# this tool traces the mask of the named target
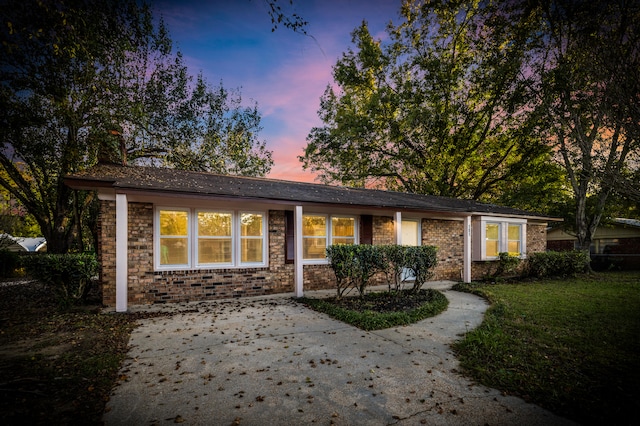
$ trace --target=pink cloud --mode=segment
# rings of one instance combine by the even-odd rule
[[[228,2],[215,0],[205,6],[192,0],[164,0],[157,3],[164,14],[170,31],[183,53],[191,74],[202,71],[209,84],[216,85],[221,81],[227,89],[239,88],[243,98],[248,104],[257,101],[262,117],[263,130],[259,137],[267,142],[268,149],[272,150],[275,163],[269,176],[289,180],[312,181],[316,176],[302,170],[302,164],[297,157],[303,154],[307,136],[313,127],[323,125],[317,115],[320,99],[328,85],[333,85],[332,68],[336,61],[351,45],[351,33],[364,19],[377,21],[370,28],[377,38],[384,38],[383,25],[393,18],[400,0],[383,0],[338,4],[331,1],[299,3],[300,13],[310,21],[308,31],[313,37],[308,37],[280,28],[272,33],[267,13],[261,1]]]

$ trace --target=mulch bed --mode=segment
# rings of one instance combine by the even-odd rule
[[[347,309],[360,312],[371,311],[380,313],[397,312],[407,312],[417,308],[428,302],[433,301],[433,293],[423,289],[418,292],[414,292],[410,290],[404,290],[388,292],[366,293],[363,297],[355,296],[344,297],[339,299],[332,297],[325,300],[337,306]]]

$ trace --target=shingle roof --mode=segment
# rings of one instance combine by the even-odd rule
[[[65,184],[77,189],[94,189],[100,187],[106,187],[123,190],[133,190],[156,191],[165,193],[186,194],[274,201],[310,204],[321,204],[416,210],[435,212],[495,214],[534,217],[552,219],[547,216],[513,208],[499,206],[470,200],[387,191],[351,188],[263,178],[231,176],[200,172],[195,172],[164,168],[99,164],[91,168],[66,177]]]

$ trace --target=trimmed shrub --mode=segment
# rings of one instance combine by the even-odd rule
[[[65,308],[85,301],[91,280],[98,273],[99,265],[94,254],[83,253],[85,254],[38,254],[26,257],[23,261],[28,274],[33,278],[39,280],[47,287],[52,289],[60,306]]]
[[[337,284],[337,296],[342,297],[350,288],[356,288],[361,295],[363,295],[370,280],[377,273],[386,270],[386,260],[382,251],[378,246],[366,245],[343,245],[339,244],[329,246],[326,250],[326,254],[332,268],[336,276]]]
[[[499,261],[495,272],[494,272],[492,277],[495,278],[502,277],[514,273],[521,262],[520,257],[516,256],[512,256],[507,252],[499,252]]]
[[[353,245],[354,255],[352,278],[354,282],[354,286],[358,289],[360,295],[364,295],[365,290],[374,275],[387,269],[387,265],[384,253],[378,246],[364,244],[362,245]]]
[[[432,276],[432,271],[437,263],[437,248],[433,246],[407,246],[389,245],[385,246],[363,245],[332,245],[326,249],[327,257],[336,276],[338,297],[342,297],[350,288],[356,288],[362,296],[372,277],[377,273],[384,272],[389,280],[389,288],[393,284],[398,291],[405,281],[402,276],[405,271],[410,271],[414,280],[412,291],[418,292],[424,283]]]
[[[354,267],[354,259],[355,253],[352,247],[354,246],[338,244],[329,246],[326,250],[326,254],[330,265],[336,277],[337,285],[337,297],[340,298],[350,287],[352,283],[351,279]]]
[[[385,271],[389,284],[389,290],[393,289],[397,291],[401,290],[403,285],[406,281],[405,271],[406,257],[406,253],[405,246],[397,245],[385,245],[383,246],[378,246],[385,256],[387,264]]]
[[[404,267],[412,271],[414,278],[413,292],[418,292],[426,281],[433,276],[433,269],[437,264],[437,248],[434,246],[428,246],[404,246],[405,254],[404,261]]]
[[[527,264],[529,275],[536,277],[567,276],[573,276],[588,270],[590,259],[589,253],[585,251],[574,250],[570,251],[557,252],[553,251],[533,253],[529,255]]]

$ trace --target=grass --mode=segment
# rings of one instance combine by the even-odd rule
[[[584,424],[628,424],[635,415],[634,407],[640,397],[640,272],[628,273],[599,273],[571,279],[534,281],[516,283],[459,285],[458,289],[473,292],[487,298],[492,304],[482,325],[453,346],[466,373],[482,384],[516,395]]]
[[[448,300],[441,292],[431,289],[423,289],[417,295],[406,291],[392,292],[369,293],[362,297],[347,297],[340,299],[332,298],[320,299],[304,298],[299,301],[315,310],[324,313],[336,319],[364,330],[375,330],[410,324],[438,314],[446,309],[448,305]]]

